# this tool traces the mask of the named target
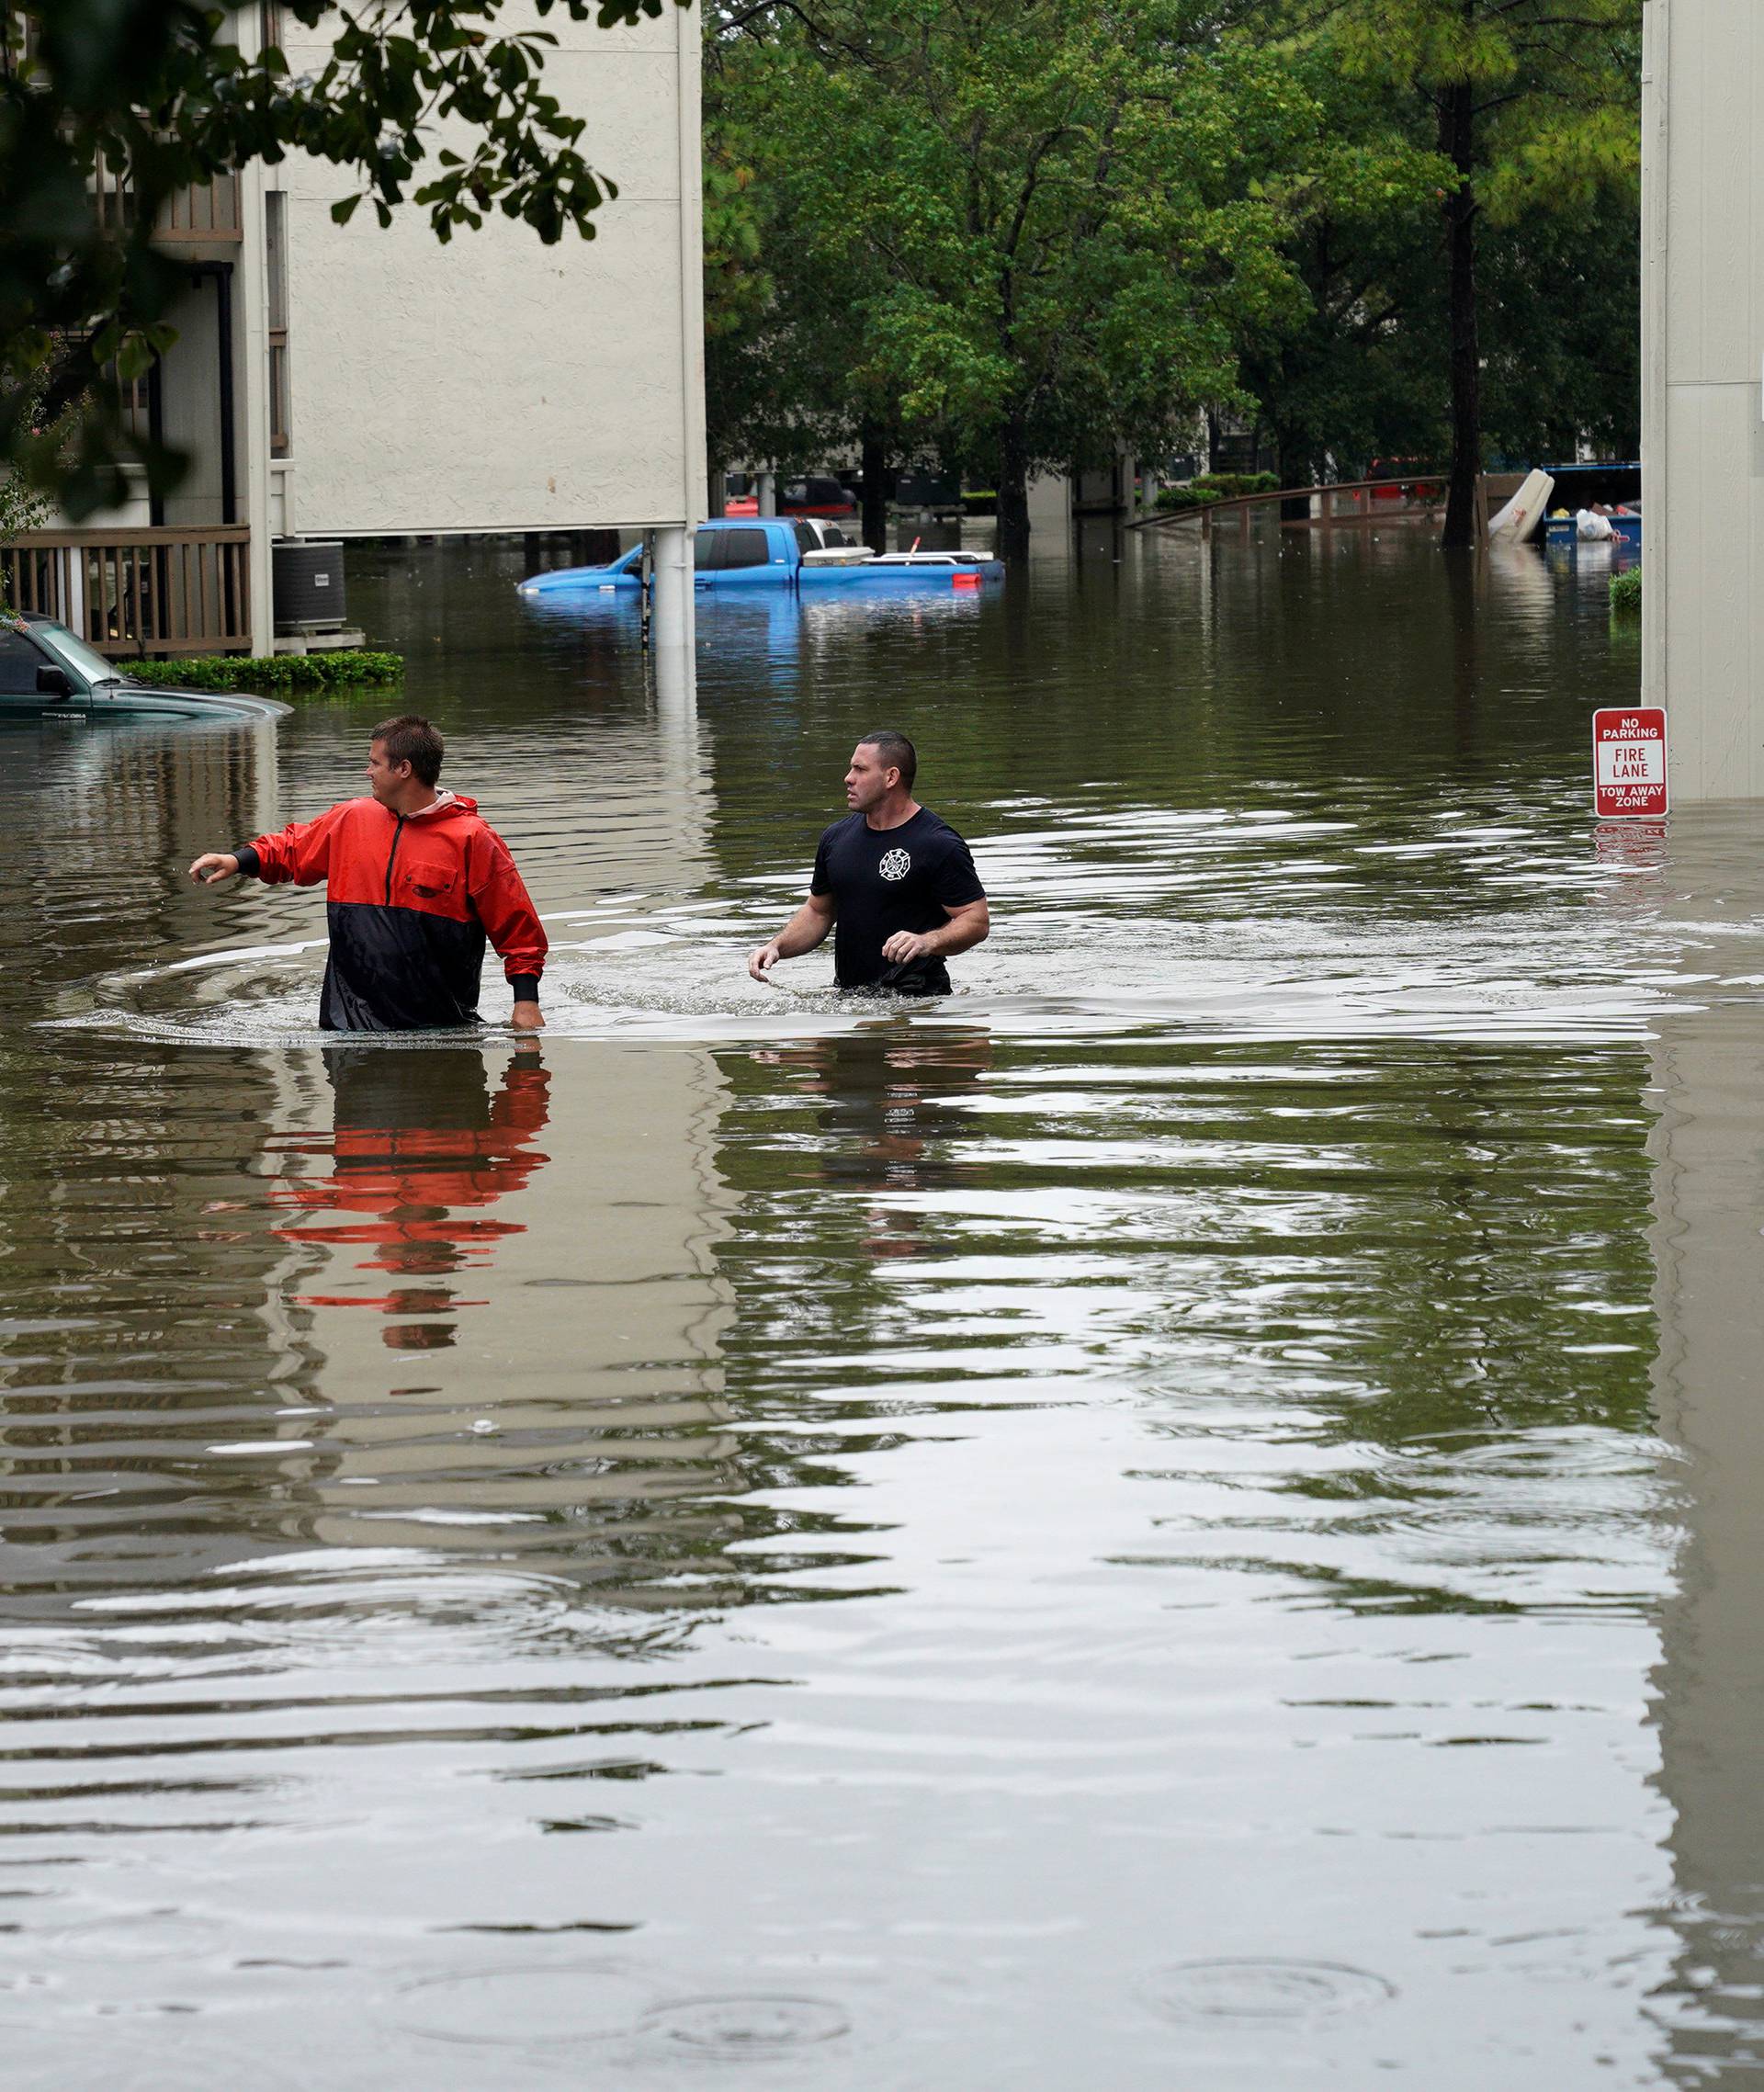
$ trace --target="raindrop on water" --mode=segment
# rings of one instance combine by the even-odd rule
[[[790,1996],[757,1996],[693,1998],[659,2007],[644,2017],[643,2032],[684,2045],[699,2052],[730,2059],[772,2054],[792,2047],[836,2040],[849,2031],[850,2021],[839,2008],[821,2001]]]
[[[1160,2017],[1179,2023],[1199,2020],[1251,2025],[1309,2019],[1382,2005],[1396,1996],[1395,1986],[1377,1975],[1342,1964],[1294,1961],[1241,1959],[1179,1963],[1155,1973],[1139,1985],[1139,1999]]]

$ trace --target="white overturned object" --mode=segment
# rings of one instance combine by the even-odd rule
[[[1488,523],[1488,537],[1491,541],[1504,537],[1520,543],[1530,537],[1538,521],[1545,513],[1555,487],[1554,477],[1539,469],[1533,469],[1527,476],[1515,495]]]

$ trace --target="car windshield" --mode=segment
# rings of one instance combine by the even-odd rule
[[[34,637],[64,664],[89,684],[124,680],[116,666],[61,624],[34,623],[30,628]]]

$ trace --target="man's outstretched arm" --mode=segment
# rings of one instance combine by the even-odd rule
[[[772,968],[781,960],[802,955],[818,947],[832,929],[835,918],[835,903],[831,894],[811,894],[774,940],[751,953],[747,965],[751,978],[763,982],[770,979]]]
[[[268,884],[289,883],[313,886],[328,877],[330,844],[345,806],[338,805],[310,823],[291,823],[276,836],[264,835],[232,852],[207,852],[198,857],[188,868],[191,879],[205,885],[220,883],[237,875],[256,877]]]

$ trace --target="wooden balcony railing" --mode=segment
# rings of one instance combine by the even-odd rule
[[[200,247],[236,246],[243,238],[240,182],[237,174],[226,174],[204,184],[190,184],[175,192],[163,209],[155,228],[155,238],[168,244]],[[133,221],[134,196],[127,171],[114,168],[101,159],[98,164],[94,191],[95,210],[101,229],[119,232]]]
[[[252,639],[248,526],[27,533],[0,548],[0,567],[9,605],[22,612],[40,612],[65,625],[110,659],[128,662],[146,656],[249,650]]]

